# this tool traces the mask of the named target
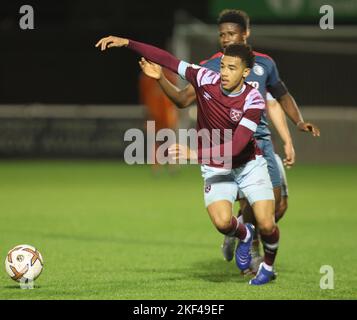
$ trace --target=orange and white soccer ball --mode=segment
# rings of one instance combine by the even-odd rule
[[[23,282],[32,281],[36,279],[41,274],[43,267],[43,260],[42,256],[38,250],[34,247],[29,245],[17,245],[9,251],[5,260],[5,265],[6,271],[10,277],[14,280],[18,282]]]

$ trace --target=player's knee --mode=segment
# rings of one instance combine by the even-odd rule
[[[260,233],[265,234],[263,235],[268,235],[272,234],[275,228],[275,222],[270,220],[263,221],[259,223],[259,227]]]
[[[227,218],[221,217],[219,217],[215,219],[214,222],[216,228],[220,233],[225,234],[229,233],[231,231],[232,227],[231,217]]]

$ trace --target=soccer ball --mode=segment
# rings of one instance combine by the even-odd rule
[[[10,277],[14,280],[18,282],[26,282],[35,280],[41,274],[43,267],[43,260],[42,256],[38,250],[32,246],[28,245],[18,245],[13,248],[9,251],[5,260],[5,265],[6,271]]]

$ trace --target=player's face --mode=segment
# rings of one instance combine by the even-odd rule
[[[221,82],[222,88],[229,91],[233,91],[236,89],[240,89],[239,85],[243,83],[244,79],[249,75],[250,69],[245,66],[240,57],[223,56],[221,60],[221,66],[220,70],[221,76]]]
[[[219,41],[222,49],[226,48],[228,45],[235,44],[244,43],[246,42],[247,34],[241,31],[241,29],[238,24],[232,23],[223,23],[219,25]]]

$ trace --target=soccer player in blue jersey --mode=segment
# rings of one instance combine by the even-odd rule
[[[295,159],[295,154],[292,141],[284,113],[281,106],[292,121],[301,131],[310,132],[315,136],[319,136],[319,129],[313,124],[305,122],[295,101],[280,78],[276,65],[272,58],[266,55],[255,51],[255,64],[246,81],[258,90],[265,98],[269,92],[275,99],[271,98],[267,100],[267,110],[284,144],[285,157],[284,162],[286,166],[293,166]],[[282,179],[285,175],[283,166],[279,165],[281,161],[275,154],[272,143],[266,113],[264,113],[255,134],[258,143],[268,164],[269,173],[273,184],[276,203],[275,217],[277,222],[283,216],[287,208],[287,186],[282,184]],[[223,10],[219,16],[218,21],[220,43],[223,51],[229,45],[237,43],[246,43],[250,33],[248,16],[245,12],[238,10]],[[158,82],[170,99],[180,108],[185,108],[192,104],[197,98],[192,84],[180,89],[171,84],[162,74],[158,66],[145,62],[142,66],[144,72],[149,76],[161,73]],[[227,261],[232,260],[234,255],[235,238],[226,236],[222,247],[223,255]],[[219,52],[200,64],[218,73],[220,69],[220,64],[223,53]],[[240,207],[246,221],[254,222],[251,208],[245,199],[240,199]],[[257,239],[253,248],[253,263],[251,268],[255,272],[260,261],[259,252],[259,243]],[[269,250],[263,243],[264,251]]]
[[[210,136],[209,147],[199,138],[197,151],[190,150],[184,146],[176,145],[169,148],[169,152],[176,159],[197,159],[200,164],[205,184],[205,191],[204,195],[207,211],[213,223],[219,232],[240,239],[236,252],[236,259],[237,265],[242,271],[249,268],[251,257],[250,249],[255,231],[253,225],[240,223],[232,213],[233,205],[239,189],[247,199],[252,207],[263,240],[269,248],[255,278],[248,282],[252,285],[263,285],[274,279],[273,265],[277,253],[279,238],[279,229],[274,219],[275,205],[273,189],[269,175],[266,161],[262,156],[253,135],[256,130],[262,114],[265,109],[265,101],[257,89],[245,82],[254,64],[255,57],[249,45],[243,44],[228,45],[225,49],[225,54],[221,61],[220,73],[182,61],[165,51],[150,45],[123,38],[110,36],[102,39],[95,45],[103,50],[114,47],[126,47],[182,76],[192,84],[196,91],[198,108],[197,119],[197,132],[207,132]],[[231,131],[232,135],[227,142],[227,131]]]

